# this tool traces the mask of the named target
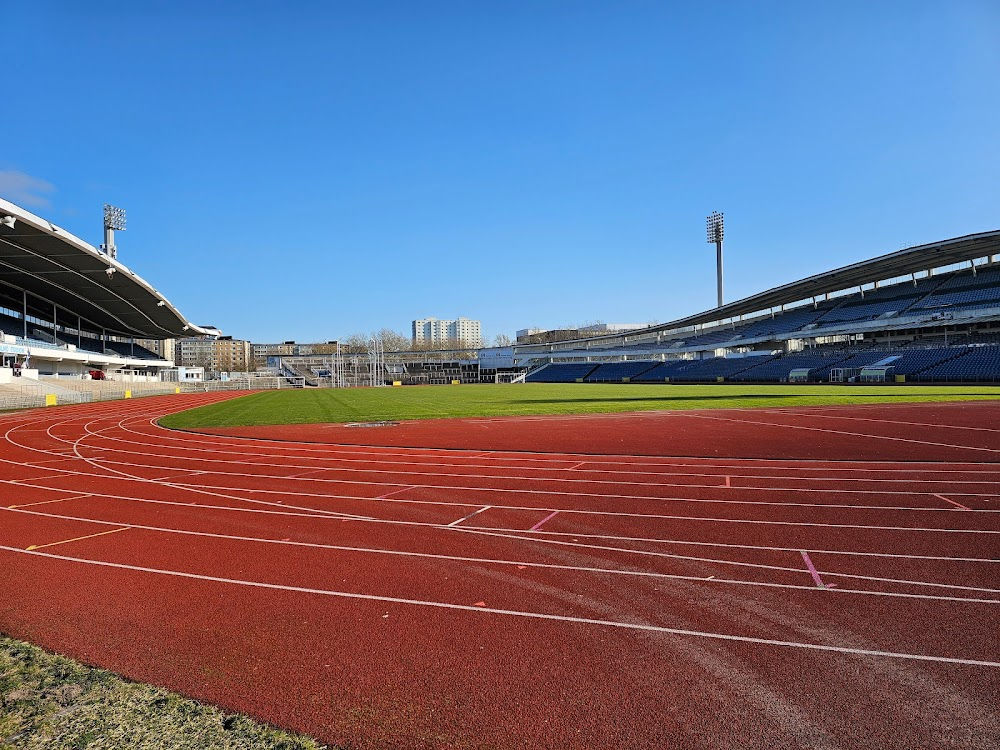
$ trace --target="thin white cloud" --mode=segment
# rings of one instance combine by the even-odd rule
[[[46,195],[55,191],[55,186],[45,180],[14,170],[0,170],[0,196],[13,203],[32,208],[47,208],[52,205]]]

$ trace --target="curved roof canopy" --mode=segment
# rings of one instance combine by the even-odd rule
[[[213,327],[198,326],[188,321],[168,300],[146,281],[118,261],[55,225],[0,198],[0,282],[52,303],[73,316],[78,316],[92,327],[106,329],[109,334],[129,337],[158,339],[197,335],[219,335]]]
[[[590,342],[622,340],[623,336],[664,332],[735,318],[806,300],[830,293],[838,292],[889,279],[1000,254],[1000,229],[904,249],[819,274],[765,291],[755,295],[677,320],[640,329],[577,340]],[[557,344],[519,344],[518,348],[565,346],[574,342],[564,341]]]

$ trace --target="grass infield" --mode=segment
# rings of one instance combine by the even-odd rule
[[[185,428],[291,424],[330,423],[460,417],[597,413],[688,409],[789,407],[819,405],[952,401],[1000,398],[1000,388],[985,386],[928,386],[744,385],[537,384],[481,385],[335,389],[296,389],[260,392],[241,398],[201,407],[159,419],[164,427]]]

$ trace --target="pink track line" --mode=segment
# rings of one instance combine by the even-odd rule
[[[537,530],[550,519],[557,515],[560,511],[556,510],[551,513],[547,516],[541,520],[529,529],[531,531]]]
[[[824,589],[829,587],[824,584],[817,570],[811,560],[808,554],[805,550],[800,550],[800,553],[807,567],[810,574],[818,588]]]
[[[939,494],[934,494],[934,496],[947,502],[961,509],[968,510],[972,510],[968,506],[964,505]]]

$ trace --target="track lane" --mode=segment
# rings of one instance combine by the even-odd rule
[[[156,439],[156,410],[133,403],[19,420],[0,424],[20,444],[2,452],[2,467],[49,472],[0,483],[46,502],[1,555],[0,584],[17,584],[0,603],[0,624],[122,664],[122,673],[143,675],[291,727],[368,747],[468,746],[469,742],[528,742],[537,747],[702,745],[703,730],[730,738],[734,722],[768,723],[769,746],[854,746],[878,736],[883,747],[983,747],[998,736],[996,710],[981,699],[997,685],[994,648],[983,638],[995,613],[997,548],[987,488],[998,467],[976,462],[950,467],[934,462],[906,466],[722,459],[627,458],[635,472],[606,457],[594,457],[606,470],[577,476],[579,457],[503,454],[486,470],[478,453],[282,445],[253,440],[238,472],[233,438],[183,446],[166,440],[162,452],[138,445],[108,461],[141,427],[143,442]],[[89,633],[30,618],[31,604],[11,605],[41,568],[50,573],[47,605],[85,618]],[[691,494],[708,493],[710,513],[649,521],[649,506],[696,502],[629,495],[665,480]],[[98,522],[123,530],[54,547],[83,557],[33,555],[13,549],[36,532],[98,528]],[[858,689],[934,702],[932,708],[895,710],[912,723],[900,732],[855,698]],[[569,477],[610,480],[622,493],[563,493],[565,506],[554,508],[543,488],[570,484]],[[491,479],[508,463],[506,507],[491,507],[453,528],[449,524],[482,506],[468,496],[489,492]],[[794,488],[698,488],[698,483],[740,468],[747,484],[781,483],[794,474]],[[862,516],[868,523],[785,528],[796,513]],[[234,691],[233,685],[253,685],[261,670],[293,680],[295,691],[260,682],[263,695]],[[973,489],[971,493],[892,492],[908,472],[926,489]],[[413,488],[422,476],[451,480],[454,473],[478,487]],[[180,612],[153,606],[135,592],[198,603]],[[235,650],[223,633],[242,633],[255,650]],[[220,461],[206,475],[194,460],[216,450]],[[817,588],[801,554],[806,549],[818,575],[834,589]],[[142,613],[128,628],[115,618],[118,610]],[[376,483],[385,470],[403,474],[397,484]],[[310,482],[333,464],[338,481]],[[947,498],[978,505],[973,512],[950,506]],[[871,528],[884,513],[897,528]],[[710,715],[690,704],[692,686]],[[769,498],[765,504],[734,500],[749,495]],[[349,472],[366,478],[357,484],[341,481]],[[164,642],[165,622],[179,629]],[[874,481],[850,482],[855,471]],[[0,511],[0,533],[11,514]],[[914,506],[886,504],[903,497]],[[942,735],[935,720],[954,728]],[[839,502],[799,501],[827,496]],[[309,643],[308,659],[295,644]]]

